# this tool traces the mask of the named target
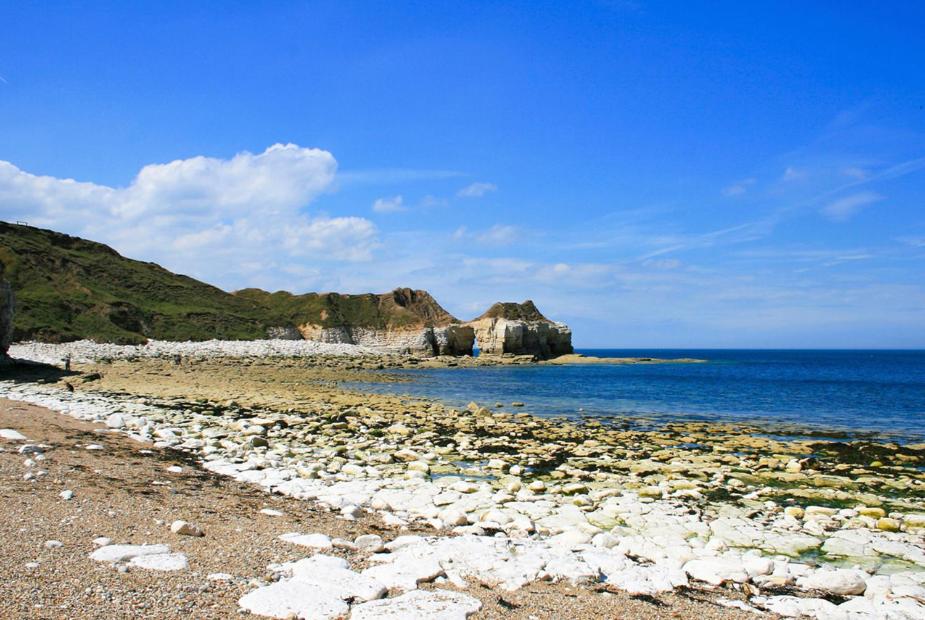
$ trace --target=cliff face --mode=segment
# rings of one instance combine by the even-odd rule
[[[468,324],[474,329],[475,335],[481,354],[488,355],[514,354],[519,355],[531,355],[544,359],[572,353],[571,330],[564,324],[551,321],[541,314],[532,301],[528,300],[520,304],[507,302],[494,304],[488,311]]]
[[[464,325],[450,325],[443,327],[430,327],[426,326],[414,328],[378,329],[346,326],[325,328],[312,325],[304,325],[299,328],[305,339],[324,342],[356,344],[396,353],[402,353],[423,356],[446,355],[472,355],[474,341],[474,332],[472,328]]]
[[[427,291],[400,288],[385,294],[346,295],[335,293],[293,295],[284,292],[272,293],[251,289],[240,291],[235,294],[267,307],[288,326],[273,329],[271,336],[289,338],[296,337],[323,342],[355,344],[393,352],[426,356],[441,355],[467,355],[472,353],[474,332],[442,308]]]

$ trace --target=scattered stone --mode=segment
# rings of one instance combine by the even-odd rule
[[[278,517],[285,516],[283,512],[273,509],[267,508],[263,508],[259,512],[264,515],[274,517]]]
[[[53,549],[62,547],[63,543],[57,540],[49,540],[44,543],[44,547],[47,549]]]
[[[60,491],[59,495],[63,500],[68,501],[74,498],[75,494],[73,491],[69,490],[65,490],[61,492]]]
[[[200,537],[204,536],[204,533],[200,527],[194,524],[181,520],[175,520],[171,525],[170,529],[174,533],[180,535],[196,537]]]
[[[893,518],[887,517],[883,517],[878,520],[876,525],[879,530],[890,532],[896,532],[900,531],[901,526],[899,521]]]

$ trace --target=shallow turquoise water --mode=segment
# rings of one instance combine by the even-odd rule
[[[912,441],[925,441],[925,351],[769,351],[747,350],[612,350],[581,350],[585,354],[607,357],[693,357],[709,360],[704,364],[522,366],[404,370],[396,372],[412,380],[401,384],[363,384],[360,389],[435,398],[460,406],[474,400],[482,404],[504,403],[508,411],[512,401],[526,402],[525,411],[545,416],[602,417],[616,423],[655,424],[670,420],[753,421],[769,423],[769,434],[784,425],[847,431],[852,435],[875,433],[884,438]]]

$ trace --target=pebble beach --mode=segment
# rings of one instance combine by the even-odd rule
[[[61,418],[122,447],[125,459],[133,450],[182,455],[180,469],[230,485],[249,498],[245,517],[264,520],[260,498],[285,521],[253,532],[271,542],[244,561],[234,558],[240,532],[229,532],[223,555],[210,550],[216,526],[191,507],[145,516],[137,529],[115,536],[96,524],[86,540],[64,544],[76,565],[105,574],[109,590],[135,578],[224,588],[211,618],[231,610],[260,617],[352,618],[591,617],[594,609],[612,610],[612,617],[704,617],[925,618],[925,446],[817,439],[783,440],[756,425],[673,422],[655,430],[616,428],[598,420],[542,419],[511,403],[473,402],[464,408],[386,394],[357,393],[340,385],[357,381],[390,381],[382,368],[413,366],[418,362],[349,345],[290,341],[210,342],[123,347],[88,343],[13,345],[11,356],[59,366],[70,358],[71,372],[32,368],[0,383],[0,397],[7,399],[0,436],[4,469],[22,495],[47,493],[62,451],[89,460],[105,455],[115,465],[118,453],[101,440],[97,451],[38,436],[31,415]],[[85,499],[81,489],[59,487],[53,504],[67,507]],[[102,494],[93,500],[93,510],[116,510]],[[221,514],[226,500],[213,500],[210,509]],[[13,564],[33,564],[18,555]]]

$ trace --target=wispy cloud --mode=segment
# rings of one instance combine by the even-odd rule
[[[730,197],[739,196],[745,194],[748,190],[757,180],[753,178],[748,178],[738,181],[727,186],[722,191],[723,195]]]
[[[429,194],[426,195],[420,200],[419,205],[422,209],[428,209],[446,207],[448,203],[447,199]]]
[[[451,170],[432,169],[384,168],[382,169],[356,170],[339,171],[336,182],[338,186],[357,185],[384,185],[420,181],[449,179],[464,176],[463,172]]]
[[[518,240],[521,236],[521,231],[517,227],[509,225],[497,224],[482,232],[474,234],[474,238],[479,244],[494,246],[502,246],[511,244]]]
[[[897,239],[897,240],[902,243],[911,247],[921,248],[925,246],[925,236],[904,236]]]
[[[782,182],[793,182],[802,180],[807,178],[808,174],[806,170],[800,169],[789,165],[785,170],[781,177]]]
[[[843,222],[850,219],[864,208],[878,202],[884,200],[884,196],[872,191],[865,191],[846,196],[830,203],[823,207],[821,211],[825,216],[834,221],[839,222]]]
[[[406,208],[403,204],[403,198],[400,194],[395,196],[386,198],[379,198],[375,200],[372,206],[372,210],[377,213],[393,213],[406,210]]]
[[[461,189],[457,193],[457,197],[468,198],[478,198],[492,192],[497,191],[497,185],[487,182],[475,182]]]
[[[842,174],[857,181],[862,181],[866,180],[869,176],[869,171],[861,167],[857,166],[850,166],[842,169]]]

